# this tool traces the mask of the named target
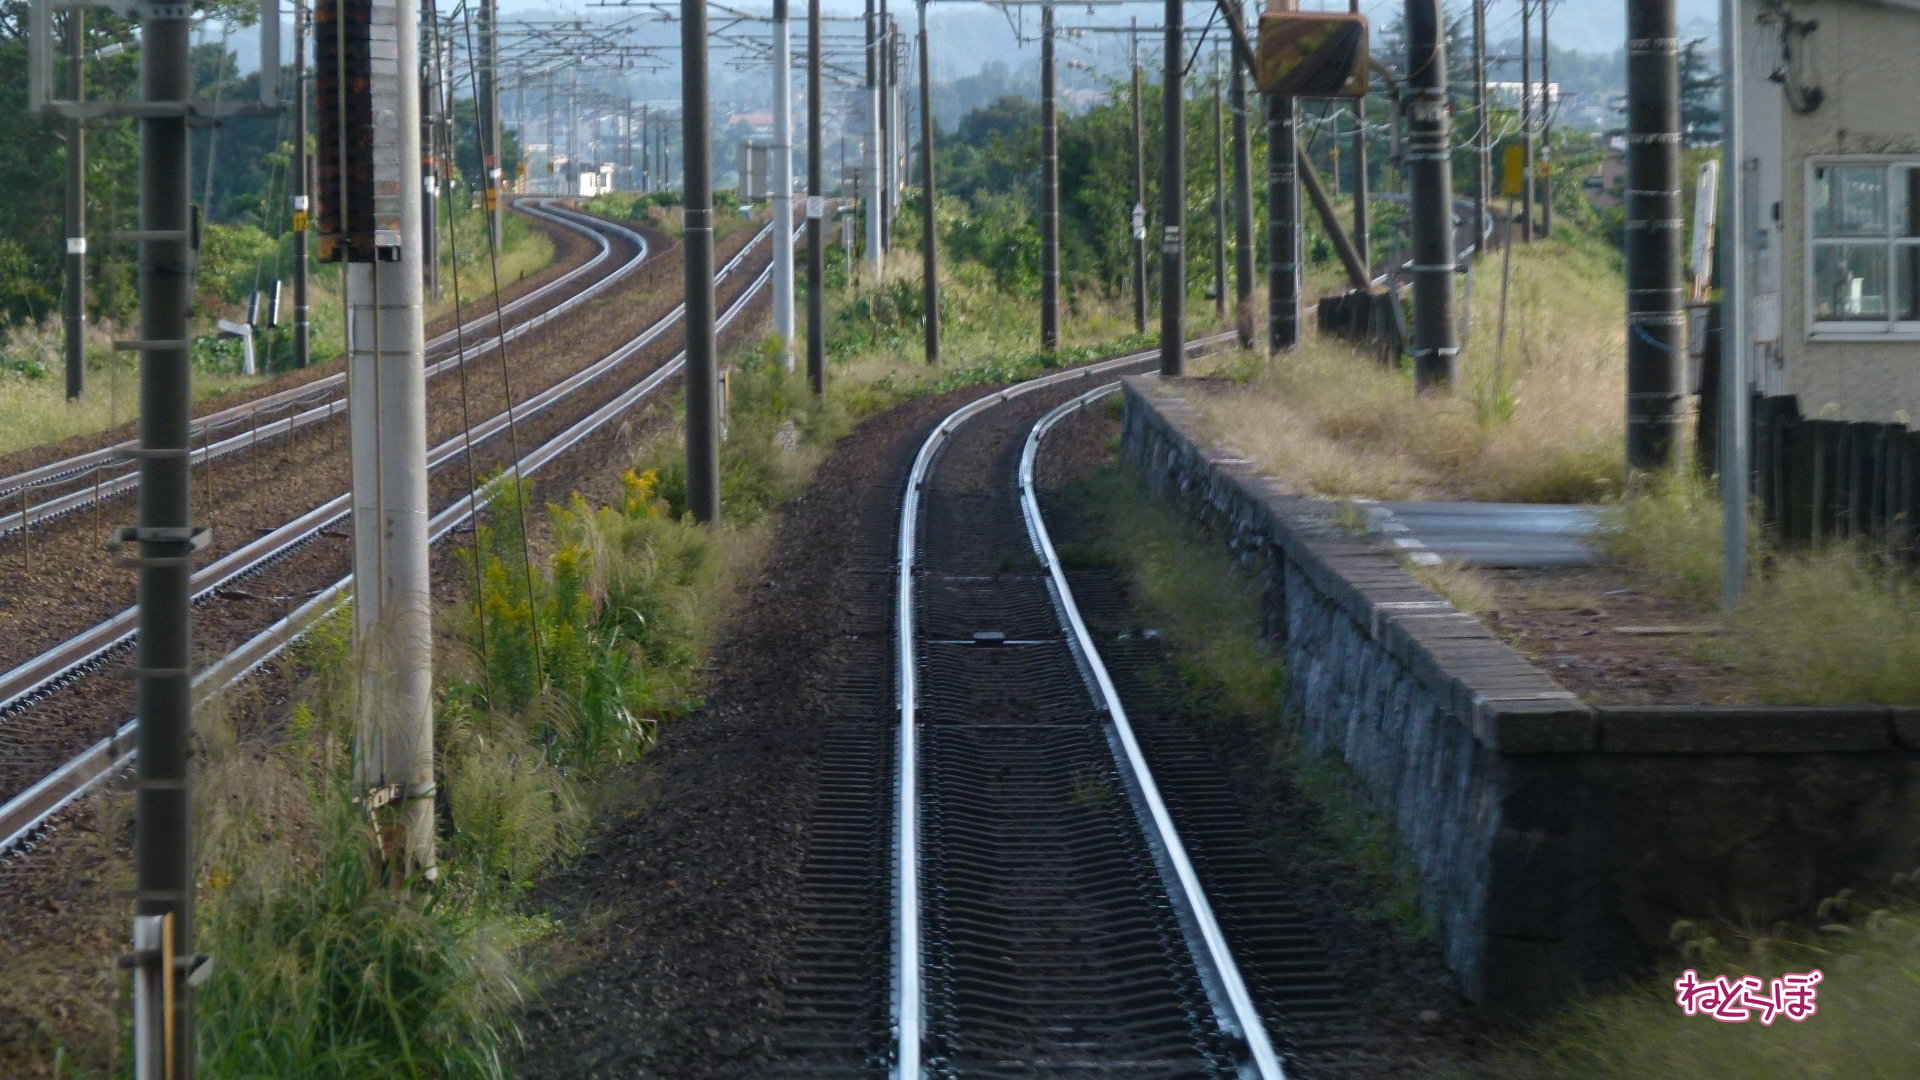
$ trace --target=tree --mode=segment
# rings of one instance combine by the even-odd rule
[[[1681,88],[1681,125],[1686,146],[1700,146],[1718,143],[1721,137],[1721,78],[1708,50],[1704,49],[1705,39],[1693,39],[1685,44],[1682,51],[1680,68]]]

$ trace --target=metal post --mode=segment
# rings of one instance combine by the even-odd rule
[[[887,8],[887,0],[877,0],[875,67],[878,86],[878,169],[877,184],[881,251],[890,250],[894,192],[894,147],[892,81],[892,29]]]
[[[1627,315],[1627,462],[1631,469],[1656,469],[1671,463],[1681,419],[1684,324],[1681,270],[1683,218],[1680,187],[1680,126],[1678,48],[1674,0],[1645,0],[1628,6],[1627,37],[1628,66],[1626,235]],[[1723,398],[1722,411],[1738,411],[1745,399]],[[1725,182],[1737,188],[1743,178],[1731,168]],[[1737,232],[1741,223],[1736,217],[1725,224]]]
[[[85,166],[86,149],[84,121],[76,115],[68,120],[66,137],[65,268],[64,320],[65,324],[65,390],[68,401],[81,398],[85,388],[85,340],[86,261]],[[67,18],[67,96],[77,104],[84,99],[85,8],[70,9]]]
[[[1452,220],[1451,143],[1445,42],[1440,0],[1407,0],[1408,52],[1407,158],[1410,183],[1415,317],[1413,348],[1417,386],[1423,391],[1453,387],[1458,349],[1453,277],[1456,267]]]
[[[1474,46],[1474,71],[1473,110],[1477,129],[1475,133],[1474,204],[1473,234],[1477,253],[1482,247],[1491,180],[1491,124],[1487,106],[1486,88],[1488,71],[1487,54],[1486,0],[1474,0],[1472,12],[1472,35]]]
[[[164,960],[192,956],[195,877],[191,839],[190,757],[192,731],[191,553],[195,546],[189,480],[192,276],[189,137],[184,106],[192,96],[188,8],[164,6],[153,9],[141,22],[141,96],[157,110],[137,120],[141,155],[140,234],[140,378],[138,526],[134,533],[138,554],[136,684],[137,734],[135,872],[136,916],[162,918],[167,932],[159,943]],[[191,1080],[195,1065],[191,1001],[177,966],[150,961],[142,969],[172,1006],[163,1023],[172,1045],[150,1032],[136,1042],[146,1075]]]
[[[1245,64],[1236,50],[1232,55],[1233,65],[1230,96],[1232,117],[1235,222],[1236,321],[1241,348],[1250,348],[1253,341],[1254,244],[1253,232],[1252,169],[1249,121],[1248,72]],[[1239,4],[1229,7],[1230,16],[1245,27]]]
[[[686,433],[688,505],[697,522],[717,524],[720,517],[716,349],[711,155],[708,92],[708,42],[706,0],[682,0],[682,119],[685,227]]]
[[[1296,347],[1300,338],[1299,229],[1299,172],[1297,142],[1297,104],[1294,98],[1269,95],[1268,101],[1268,230],[1267,261],[1269,285],[1268,352],[1274,354]],[[1294,9],[1290,1],[1283,10]]]
[[[1185,60],[1184,10],[1182,0],[1165,0],[1165,50],[1163,80],[1161,302],[1160,374],[1166,378],[1184,375],[1186,336],[1185,300],[1186,288],[1185,224],[1186,159],[1183,75]]]
[[[479,34],[482,54],[478,70],[479,90],[476,106],[479,116],[483,177],[483,198],[495,251],[504,247],[504,210],[500,197],[502,178],[498,75],[498,0],[481,0]]]
[[[640,168],[640,189],[643,193],[652,191],[654,174],[652,165],[650,145],[648,139],[651,126],[650,119],[650,106],[644,102],[641,106],[641,122],[639,146]]]
[[[1742,84],[1745,77],[1740,3],[1736,0],[1721,0],[1722,72],[1722,242],[1719,264],[1723,302],[1719,410],[1719,487],[1723,511],[1722,604],[1729,611],[1740,604],[1747,574],[1746,549],[1750,475],[1750,347],[1744,275],[1746,270],[1745,183],[1748,163],[1741,114]]]
[[[1522,36],[1521,65],[1522,69],[1521,122],[1524,151],[1523,215],[1522,240],[1530,244],[1534,238],[1535,198],[1535,171],[1536,149],[1533,118],[1532,45],[1531,21],[1533,0],[1521,0]]]
[[[1145,334],[1148,313],[1146,278],[1145,187],[1143,93],[1144,83],[1138,52],[1138,19],[1133,19],[1133,30],[1129,38],[1132,73],[1132,110],[1134,185],[1134,217],[1132,247],[1132,281],[1136,332]]]
[[[1225,136],[1223,88],[1217,50],[1214,56],[1213,86],[1214,243],[1215,299],[1215,316],[1224,319],[1227,308],[1226,300],[1228,285],[1226,264],[1227,196],[1225,165]]]
[[[1551,239],[1553,226],[1552,177],[1551,172],[1554,154],[1552,135],[1556,100],[1551,80],[1550,36],[1549,32],[1551,3],[1543,0],[1540,7],[1541,107],[1542,136],[1540,154],[1544,168],[1539,172],[1542,235]]]
[[[883,225],[881,215],[881,140],[880,135],[879,34],[875,0],[866,0],[865,19],[865,114],[863,118],[865,135],[862,157],[862,198],[865,220],[866,260],[876,282],[883,266]]]
[[[925,353],[928,363],[938,363],[941,331],[939,305],[937,242],[937,190],[934,151],[935,128],[932,111],[930,50],[927,22],[928,0],[917,0],[918,30],[921,157],[923,201],[923,293]]]
[[[307,5],[306,0],[294,0],[293,74],[293,154],[291,196],[293,223],[292,251],[293,273],[293,366],[303,370],[310,364],[311,310],[309,290],[310,260],[309,248],[311,203],[310,188],[310,158],[308,144]]]
[[[1058,204],[1058,131],[1054,4],[1048,0],[1041,8],[1041,297],[1040,336],[1042,351],[1054,351],[1059,345],[1059,284],[1060,270]]]
[[[807,221],[808,273],[807,371],[809,386],[815,394],[824,394],[825,370],[824,342],[825,190],[823,154],[822,79],[821,0],[808,0],[808,63],[807,67],[808,179]]]
[[[773,329],[779,340],[783,366],[792,371],[795,322],[794,281],[792,133],[791,53],[789,0],[774,0],[772,11],[773,89],[773,136],[770,149],[773,156],[771,175],[773,230]]]
[[[438,177],[436,163],[436,137],[439,127],[439,51],[437,41],[438,20],[435,0],[424,0],[421,6],[426,19],[422,42],[423,54],[419,71],[421,107],[420,116],[420,141],[422,157],[422,262],[427,297],[435,301],[440,298],[438,214]]]
[[[1354,171],[1353,244],[1363,266],[1370,264],[1370,174],[1368,124],[1368,94],[1364,93],[1354,100],[1356,127],[1352,142],[1352,154]],[[1360,13],[1360,0],[1350,0],[1350,13]],[[1339,179],[1337,174],[1330,177],[1330,181],[1337,191]]]
[[[350,252],[345,266],[352,478],[355,641],[360,682],[355,786],[381,804],[381,845],[389,882],[396,885],[435,874],[432,706],[432,600],[429,577],[427,443],[423,316],[423,234],[420,157],[417,16],[413,3],[394,5],[397,170],[399,197],[398,259],[378,261],[370,251]]]

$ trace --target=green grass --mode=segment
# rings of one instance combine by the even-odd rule
[[[1753,700],[1777,704],[1920,704],[1920,587],[1910,569],[1862,546],[1834,542],[1797,550],[1777,547],[1758,526],[1749,531],[1749,578],[1740,606],[1722,616],[1720,631],[1694,646],[1705,658],[1728,666],[1745,683]],[[1603,551],[1627,571],[1637,586],[1717,610],[1722,578],[1721,508],[1712,488],[1692,470],[1685,467],[1649,476],[1630,494],[1612,504],[1598,536]]]
[[[1520,502],[1587,501],[1618,493],[1623,474],[1623,284],[1615,257],[1586,245],[1552,242],[1516,250],[1505,347],[1499,347],[1499,259],[1476,262],[1471,341],[1460,356],[1460,382],[1454,393],[1416,397],[1410,371],[1381,365],[1339,340],[1312,336],[1298,349],[1274,361],[1245,354],[1221,369],[1239,385],[1219,393],[1192,395],[1207,425],[1226,443],[1312,495],[1389,498],[1459,497]]]
[[[1268,728],[1275,762],[1318,809],[1318,825],[1333,854],[1362,877],[1375,901],[1363,915],[1393,922],[1410,938],[1424,937],[1431,928],[1418,907],[1416,874],[1399,852],[1397,833],[1389,821],[1368,809],[1351,772],[1335,755],[1308,752],[1284,717],[1286,678],[1283,663],[1262,637],[1261,584],[1251,572],[1232,563],[1217,541],[1187,526],[1129,470],[1112,467],[1074,485],[1064,494],[1069,506],[1094,522],[1098,540],[1061,552],[1082,565],[1115,565],[1123,569],[1139,610],[1167,642],[1189,688],[1210,712],[1246,718]]]
[[[135,336],[130,330],[96,321],[89,324],[87,392],[79,401],[67,402],[62,374],[64,329],[56,317],[35,324],[0,328],[0,455],[129,424],[138,417],[139,369],[137,354],[112,351],[113,338]],[[442,260],[443,301],[429,306],[428,320],[454,310],[454,243],[459,244],[459,297],[470,310],[492,292],[493,275],[486,252],[484,219],[476,212],[462,209],[450,233],[443,225]],[[338,357],[345,347],[338,268],[320,265],[312,276],[312,359],[317,365]],[[553,242],[519,215],[508,215],[499,279],[503,287],[545,268],[554,258]],[[192,390],[195,401],[211,400],[263,384],[271,375],[244,376],[238,372],[238,350],[225,350],[219,363],[202,362],[211,352],[197,348]],[[279,372],[291,363],[291,321],[279,328],[262,330],[256,344],[263,372]],[[214,317],[242,318],[245,308],[235,303],[217,311],[202,312],[200,332],[209,335]],[[282,308],[290,320],[291,284]]]
[[[1634,1080],[1656,1076],[1673,1080],[1775,1080],[1779,1078],[1818,1078],[1836,1080],[1903,1080],[1920,1074],[1920,1037],[1916,1037],[1914,1002],[1920,993],[1920,907],[1907,887],[1907,897],[1869,906],[1851,900],[1830,905],[1822,913],[1833,921],[1815,933],[1694,938],[1663,974],[1627,990],[1576,1003],[1561,1015],[1508,1040],[1491,1075],[1508,1080]],[[1725,1023],[1703,1016],[1686,1017],[1677,1006],[1673,981],[1683,969],[1695,969],[1701,979],[1752,974],[1766,980],[1786,971],[1804,972],[1821,969],[1816,1014],[1801,1022]],[[1700,927],[1681,927],[1682,934],[1700,935]]]

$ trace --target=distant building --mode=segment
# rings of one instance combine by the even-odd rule
[[[1748,160],[1745,168],[1748,220],[1740,224],[1747,251],[1743,278],[1754,357],[1755,389],[1767,398],[1790,398],[1800,417],[1913,425],[1920,416],[1920,107],[1920,0],[1828,0],[1815,7],[1754,0],[1739,0],[1745,78],[1738,114]]]

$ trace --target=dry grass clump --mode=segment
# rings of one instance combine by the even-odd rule
[[[1757,687],[1762,700],[1784,704],[1847,703],[1920,704],[1920,587],[1907,569],[1893,567],[1851,546],[1834,547],[1774,557],[1753,582],[1720,637],[1704,646]]]
[[[1632,570],[1636,584],[1661,594],[1703,602],[1716,600],[1721,590],[1722,516],[1718,496],[1711,483],[1689,467],[1683,466],[1650,475],[1610,506],[1593,538],[1603,554]]]
[[[1811,942],[1759,937],[1739,943],[1701,942],[1689,948],[1687,958],[1648,984],[1581,1003],[1512,1046],[1493,1074],[1514,1080],[1639,1080],[1653,1076],[1675,1080],[1774,1080],[1788,1077],[1824,1080],[1903,1080],[1920,1074],[1920,1038],[1915,1038],[1914,995],[1920,987],[1920,905],[1907,899],[1830,926]],[[1677,1005],[1672,982],[1683,968],[1697,969],[1699,979],[1754,974],[1765,980],[1787,971],[1821,970],[1816,1013],[1803,1021],[1724,1023],[1705,1015],[1685,1016]]]
[[[1699,645],[1706,657],[1725,664],[1750,685],[1757,700],[1779,704],[1920,703],[1920,587],[1909,570],[1857,545],[1831,544],[1808,550],[1777,550],[1757,526],[1750,531],[1749,565],[1754,568],[1739,607],[1724,618],[1720,633]],[[1722,572],[1721,507],[1709,483],[1685,467],[1652,476],[1612,506],[1595,538],[1603,551],[1628,570],[1636,585],[1654,592],[1711,606],[1719,600]]]
[[[1472,304],[1474,339],[1462,355],[1460,384],[1454,393],[1417,398],[1407,372],[1381,367],[1337,340],[1315,338],[1272,363],[1246,358],[1237,371],[1244,385],[1195,402],[1220,438],[1310,493],[1385,498],[1453,497],[1520,502],[1589,501],[1617,491],[1621,476],[1624,389],[1623,284],[1609,255],[1594,250],[1544,243],[1516,253],[1507,345],[1496,363],[1498,308],[1497,262],[1483,261]]]

